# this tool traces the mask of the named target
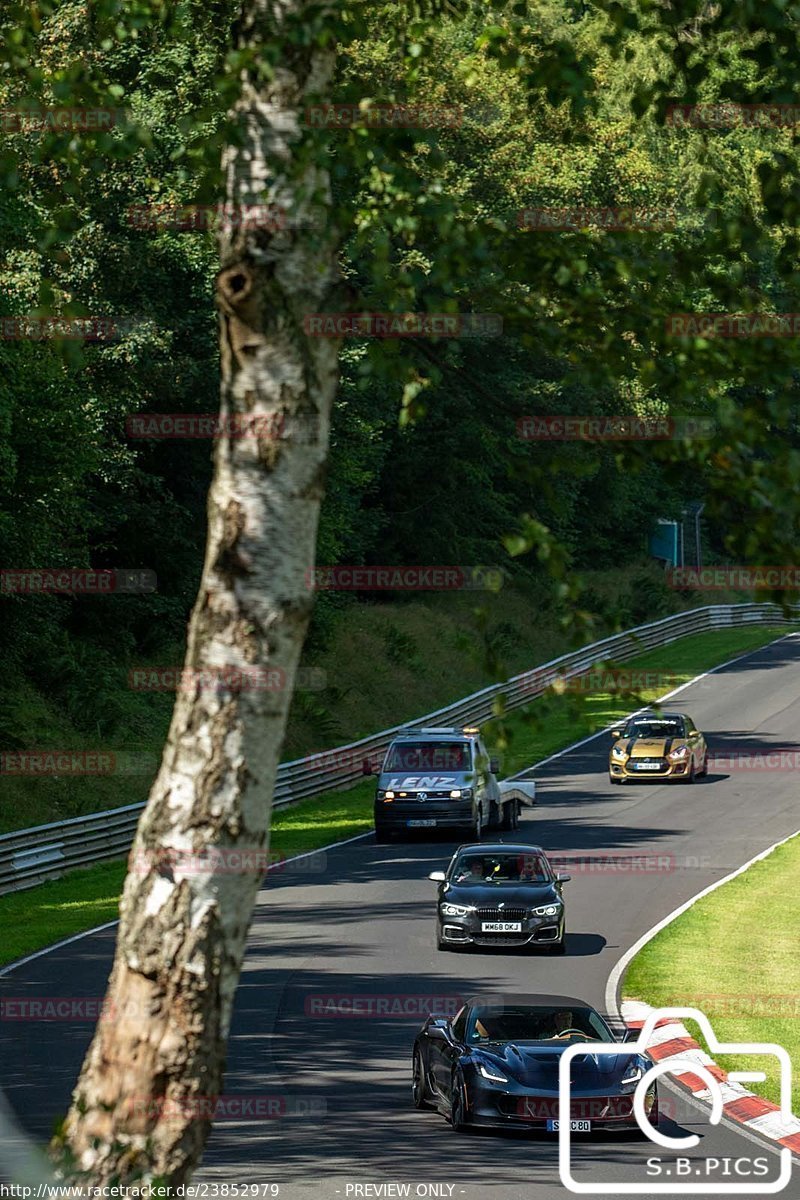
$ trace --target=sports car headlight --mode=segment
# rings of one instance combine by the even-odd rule
[[[508,1079],[496,1068],[487,1066],[483,1063],[478,1063],[478,1070],[480,1075],[489,1081],[501,1083],[507,1083]]]
[[[617,745],[612,746],[612,757],[621,759],[625,758],[627,753],[625,748]]]
[[[671,760],[681,760],[686,758],[689,752],[687,746],[681,746],[669,752],[668,757]]]
[[[469,906],[460,905],[449,903],[445,903],[441,905],[441,912],[443,916],[452,917],[463,917],[469,914],[471,910]]]
[[[554,916],[560,911],[561,905],[557,904],[551,904],[549,905],[539,907],[532,910],[532,915],[537,916]]]
[[[621,1081],[621,1086],[634,1086],[641,1080],[643,1073],[641,1066],[636,1065],[630,1069],[628,1074],[623,1077]]]

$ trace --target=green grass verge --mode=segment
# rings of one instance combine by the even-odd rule
[[[4,930],[0,952],[0,966],[69,936],[116,919],[118,915],[118,904],[126,869],[124,860],[73,871],[60,879],[0,898],[0,926]],[[366,779],[351,789],[304,801],[274,813],[271,829],[270,855],[288,857],[366,832],[372,828],[372,807],[374,780]]]
[[[641,1000],[658,1007],[680,1005],[696,1007],[707,1015],[717,1038],[725,1042],[773,1042],[787,1049],[793,1064],[793,1113],[800,1114],[800,983],[798,968],[797,932],[800,927],[800,835],[698,902],[661,932],[634,958],[623,980],[623,997]],[[771,1101],[779,1104],[779,1079],[777,1061],[771,1057],[712,1055],[725,1070],[764,1070],[768,1082],[745,1085]],[[708,1049],[696,1026],[690,1031]]]
[[[0,952],[0,965],[85,929],[115,919],[125,864],[117,862],[72,872],[64,878],[0,899],[0,925],[5,930]],[[503,775],[508,775],[596,730],[632,708],[617,695],[599,694],[581,700],[579,717],[571,697],[536,700],[529,706],[532,716],[514,715],[503,722],[510,749],[504,752]],[[313,798],[274,813],[270,843],[271,853],[288,857],[371,830],[375,780],[366,779],[349,789]],[[695,635],[641,656],[625,666],[666,671],[687,679],[716,664],[771,641],[782,631],[761,629],[726,630]]]

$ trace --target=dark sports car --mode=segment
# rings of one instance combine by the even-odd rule
[[[601,1016],[584,1001],[560,996],[524,996],[497,1003],[476,998],[468,1001],[453,1019],[429,1016],[416,1038],[413,1051],[412,1094],[416,1108],[437,1108],[458,1132],[474,1126],[559,1132],[559,1061],[564,1049],[578,1042],[614,1042],[619,1041]],[[621,1042],[619,1054],[578,1055],[572,1064],[570,1118],[572,1132],[589,1132],[599,1129],[639,1130],[633,1111],[633,1094],[638,1082],[653,1063],[636,1052],[626,1051]],[[646,1093],[645,1110],[652,1125],[658,1124],[657,1084]]]
[[[536,846],[498,843],[459,846],[445,872],[432,872],[429,877],[440,884],[437,917],[437,948],[442,950],[469,945],[513,948],[534,945],[549,947],[552,953],[563,954],[565,947],[565,910],[561,887],[571,876],[554,872],[543,850]]]

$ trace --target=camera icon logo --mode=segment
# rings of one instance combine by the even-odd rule
[[[569,1114],[571,1107],[570,1084],[570,1065],[577,1056],[624,1055],[647,1057],[647,1047],[658,1022],[678,1019],[695,1021],[701,1030],[712,1054],[772,1056],[778,1060],[780,1071],[780,1117],[786,1121],[791,1121],[792,1067],[790,1057],[784,1047],[774,1043],[719,1043],[706,1015],[697,1009],[689,1007],[659,1008],[650,1012],[635,1042],[617,1043],[584,1042],[570,1045],[561,1056],[559,1066],[559,1112]],[[651,1195],[660,1193],[698,1195],[745,1195],[774,1194],[784,1189],[790,1181],[792,1169],[790,1148],[782,1147],[780,1154],[780,1174],[778,1179],[760,1184],[748,1182],[655,1183],[651,1178],[638,1183],[582,1183],[574,1178],[571,1168],[571,1131],[569,1118],[559,1124],[559,1173],[562,1184],[572,1193],[592,1195]],[[702,1079],[708,1089],[711,1100],[710,1124],[719,1125],[723,1115],[723,1093],[719,1080],[704,1066],[688,1056],[676,1055],[655,1064],[638,1080],[633,1097],[633,1111],[640,1130],[652,1142],[669,1151],[686,1151],[699,1145],[701,1139],[694,1134],[683,1137],[670,1137],[651,1125],[645,1110],[645,1094],[662,1075],[689,1073]],[[767,1078],[763,1071],[727,1073],[729,1083],[763,1082]]]

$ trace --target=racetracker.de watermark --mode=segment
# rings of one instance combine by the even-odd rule
[[[346,591],[388,591],[483,590],[496,591],[503,585],[505,574],[502,568],[479,566],[431,565],[397,566],[354,566],[340,565],[317,567],[306,572],[306,584],[311,590]]]
[[[123,109],[102,107],[59,107],[5,106],[0,109],[0,130],[5,133],[21,133],[26,134],[56,132],[95,132],[111,128],[119,123],[126,116]]]
[[[0,775],[19,776],[100,776],[114,774],[116,767],[116,756],[111,751],[37,750],[28,751],[0,751]]]
[[[307,106],[304,112],[304,124],[306,128],[346,129],[353,128],[379,129],[384,128],[428,129],[461,127],[464,117],[464,109],[454,106],[414,105],[406,104],[364,104],[356,103],[326,103]]]
[[[126,218],[129,225],[136,229],[154,231],[197,231],[266,230],[272,232],[285,229],[287,225],[287,211],[271,204],[235,205],[228,203],[212,204],[166,204],[132,205],[127,209]]]
[[[53,594],[84,595],[144,594],[155,592],[157,588],[156,574],[148,569],[116,569],[104,570],[55,568],[30,569],[26,568],[0,570],[0,594],[31,595]]]
[[[131,775],[136,776],[154,774],[158,764],[157,756],[151,752],[129,751],[55,749],[32,749],[0,751],[0,775],[40,777]]]
[[[324,1117],[327,1112],[327,1102],[323,1097],[315,1096],[304,1097],[286,1094],[241,1094],[214,1096],[207,1095],[132,1097],[126,1100],[125,1109],[129,1119],[139,1118],[148,1123],[159,1121],[182,1120],[212,1120],[216,1122],[227,1120],[272,1120],[287,1117],[313,1118]]]
[[[800,589],[800,566],[733,566],[711,566],[702,568],[682,567],[669,568],[666,574],[667,586],[673,589],[714,590],[778,590],[795,591]]]
[[[228,665],[219,667],[194,668],[174,666],[145,666],[132,668],[128,674],[128,685],[131,690],[150,692],[179,692],[190,694],[200,691],[224,691],[241,692],[264,691],[279,692],[285,690],[287,683],[287,673],[280,667],[241,667]],[[324,690],[327,685],[327,674],[322,668],[300,667],[295,674],[294,690]]]
[[[708,1012],[715,1020],[722,1017],[743,1018],[753,1017],[779,1019],[796,1019],[800,1017],[800,995],[749,992],[740,994],[693,992],[680,992],[671,997],[670,1003],[676,1005],[696,1007]]]
[[[422,313],[363,312],[359,313],[321,313],[307,314],[304,318],[304,329],[307,336],[336,338],[359,337],[392,338],[435,337],[453,338],[464,337],[496,337],[502,334],[503,323],[501,315],[490,313]]]
[[[460,995],[429,995],[398,993],[361,993],[357,994],[327,993],[308,993],[304,999],[304,1015],[326,1019],[359,1019],[370,1017],[423,1020],[431,1015],[453,1017],[465,1003],[465,997]]]
[[[794,747],[770,747],[762,750],[748,749],[710,752],[708,758],[708,770],[715,772],[797,772],[800,768],[800,748]]]
[[[518,418],[516,425],[517,437],[522,440],[551,442],[574,441],[652,441],[708,438],[713,431],[713,421],[700,417],[640,417],[635,415],[615,416],[561,415],[531,415]]]
[[[324,874],[327,869],[327,855],[323,850],[302,856],[287,858],[284,854],[259,847],[246,847],[210,846],[205,848],[159,847],[152,849],[135,849],[129,857],[129,871],[143,876],[153,871],[176,876],[211,875],[262,875],[276,873]]]
[[[682,868],[680,859],[673,854],[643,853],[613,853],[591,852],[589,853],[562,853],[548,855],[548,861],[554,870],[567,872],[571,874],[611,874],[630,875],[671,874]],[[535,856],[520,855],[520,867],[524,866],[528,858],[535,862]],[[699,858],[694,861],[699,865]]]
[[[761,103],[742,103],[722,101],[714,103],[703,103],[691,105],[675,104],[668,106],[666,114],[666,127],[677,128],[729,129],[738,127],[751,128],[792,128],[800,122],[800,105],[792,105]]]
[[[676,227],[676,212],[672,209],[659,210],[638,206],[578,206],[547,207],[533,206],[517,211],[517,224],[520,229],[528,231],[577,231],[589,229],[612,231],[643,231],[660,232],[672,230]]]
[[[140,322],[130,316],[88,316],[76,317],[54,316],[6,316],[0,316],[0,340],[11,341],[57,339],[97,342],[114,341],[134,330]]]
[[[636,694],[645,691],[667,692],[675,688],[681,680],[676,674],[642,669],[598,668],[568,676],[537,670],[526,673],[515,680],[515,695],[540,694],[547,689],[559,694],[609,693],[614,692]]]
[[[730,338],[771,337],[800,337],[800,314],[790,313],[678,313],[669,315],[665,322],[665,331],[668,337],[692,336]]]
[[[281,413],[256,414],[184,413],[141,413],[126,418],[125,426],[126,436],[132,439],[157,439],[196,440],[226,438],[238,439],[253,438],[260,440],[292,440],[298,442],[316,441],[319,421],[309,416],[292,416]]]

